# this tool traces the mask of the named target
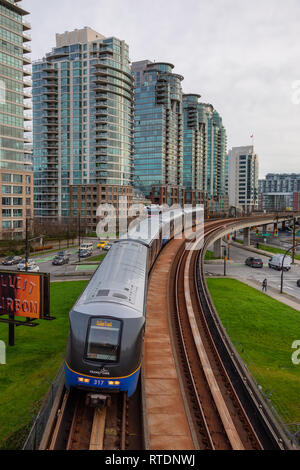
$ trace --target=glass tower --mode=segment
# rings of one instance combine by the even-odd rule
[[[129,53],[128,46],[125,42],[115,38],[107,38],[87,27],[83,29],[56,35],[56,47],[41,60],[33,64],[33,125],[34,147],[35,201],[35,215],[39,218],[68,218],[70,206],[70,185],[84,185],[94,184],[128,186],[133,185],[133,81],[129,65]]]
[[[26,32],[32,28],[29,23],[23,20],[23,16],[29,14],[20,5],[19,1],[9,0],[0,0],[0,152],[1,224],[0,228],[1,238],[22,238],[25,234],[25,217],[32,217],[33,187],[31,150],[27,148],[26,144],[30,145],[30,140],[24,135],[32,129],[27,125],[31,118],[29,111],[32,107],[28,101],[32,96],[26,89],[31,86],[31,81],[27,79],[31,77],[30,60],[27,55],[31,50],[28,44],[32,39]]]
[[[135,81],[135,177],[134,181],[135,187],[143,191],[146,197],[151,197],[152,202],[182,203],[191,204],[203,203],[208,199],[217,201],[218,205],[212,205],[219,208],[219,198],[223,198],[226,193],[225,168],[226,148],[227,144],[226,133],[220,116],[211,104],[199,103],[200,95],[194,94],[183,94],[181,84],[183,77],[173,73],[173,65],[166,63],[153,63],[146,60],[132,63],[132,71]]]
[[[226,163],[227,141],[226,131],[223,125],[221,116],[214,108],[211,104],[199,103],[199,111],[200,119],[205,129],[205,139],[206,143],[205,150],[206,154],[204,159],[206,178],[206,188],[209,198],[220,197],[224,197],[226,193]]]
[[[135,142],[134,177],[135,187],[143,192],[145,196],[154,200],[163,187],[164,193],[164,202],[170,204],[182,198],[183,184],[183,112],[181,83],[184,77],[173,73],[174,65],[167,63],[152,63],[148,61],[132,63],[132,73],[135,79]]]
[[[200,95],[194,94],[187,94],[183,96],[184,114],[184,147],[183,170],[183,183],[186,193],[186,203],[197,203],[204,202],[205,196],[207,189],[207,176],[206,172],[207,156],[207,120],[205,115],[199,102]]]

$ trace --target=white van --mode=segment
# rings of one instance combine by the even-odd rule
[[[282,266],[284,255],[282,254],[276,254],[278,255],[274,255],[269,261],[269,268],[279,270],[279,272],[282,268]],[[286,256],[284,260],[283,269],[285,271],[289,271],[291,268],[291,263],[292,261],[290,257],[288,256]]]
[[[82,243],[80,246],[80,250],[86,250],[90,252],[94,251],[93,250],[93,243]]]

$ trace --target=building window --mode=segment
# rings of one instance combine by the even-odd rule
[[[16,183],[22,183],[23,181],[23,177],[22,175],[14,174],[13,175],[13,182]]]
[[[4,173],[2,175],[2,181],[5,182],[11,182],[11,176],[13,175]]]

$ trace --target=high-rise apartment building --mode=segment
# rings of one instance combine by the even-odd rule
[[[199,101],[200,95],[194,94],[183,95],[184,119],[184,140],[183,163],[183,183],[186,194],[186,203],[194,204],[204,202],[206,198],[207,188],[207,175],[206,171],[207,159],[206,123],[203,119],[203,114]]]
[[[135,81],[135,141],[134,177],[135,187],[141,190],[146,197],[151,197],[153,202],[171,204],[184,202],[183,173],[183,105],[181,84],[183,76],[173,73],[174,65],[167,63],[153,63],[149,61],[141,61],[132,64],[132,71]]]
[[[26,133],[31,131],[29,124],[31,117],[28,111],[32,108],[28,100],[32,95],[27,91],[31,86],[31,72],[30,67],[31,61],[27,54],[32,52],[28,43],[32,40],[28,33],[31,28],[30,24],[22,19],[28,14],[17,0],[0,0],[0,137],[1,141],[0,148],[1,209],[0,238],[24,238],[26,227],[26,218],[31,218],[33,214],[33,184],[32,161],[30,157],[30,149],[27,149],[25,143],[29,144],[31,140],[26,137]]]
[[[173,73],[174,65],[166,63],[153,63],[146,60],[132,63],[132,71],[135,81],[135,186],[140,189],[155,203],[186,203],[190,204],[216,202],[218,209],[224,206],[225,184],[226,132],[220,116],[211,104],[199,103],[200,95],[194,94],[183,94],[181,84],[183,76]]]
[[[298,211],[300,210],[300,174],[275,174],[271,173],[266,175],[265,179],[259,180],[259,205],[261,209],[268,211],[284,211],[287,209]]]
[[[234,147],[229,152],[228,177],[229,205],[243,210],[246,214],[258,208],[258,156],[255,154],[253,146],[244,146],[242,147]]]
[[[56,35],[56,47],[33,65],[33,115],[35,198],[35,215],[40,219],[64,219],[70,217],[70,186],[87,185],[100,185],[104,188],[133,185],[133,130],[134,124],[133,79],[130,71],[128,46],[125,42],[113,37],[107,38],[86,26],[83,29]],[[71,216],[77,216],[76,209]],[[81,215],[85,216],[84,208]]]

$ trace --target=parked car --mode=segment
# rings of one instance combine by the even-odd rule
[[[34,260],[30,259],[28,261],[28,266],[27,271],[30,272],[39,272],[40,269],[38,265],[36,264]],[[24,258],[18,265],[17,267],[18,271],[26,271],[26,262]]]
[[[85,258],[90,257],[92,253],[88,250],[79,250],[79,254],[80,258]]]
[[[40,272],[40,269],[38,265],[34,264],[29,266],[28,267],[27,272]]]
[[[262,259],[258,258],[250,257],[246,259],[245,264],[253,268],[263,268],[263,263]]]
[[[102,249],[105,251],[109,251],[110,249],[113,245],[109,243]]]
[[[291,263],[292,261],[290,257],[288,256],[285,257],[284,262],[283,264],[283,261],[284,255],[282,254],[278,254],[274,256],[269,260],[269,268],[279,270],[279,272],[282,268],[282,263],[283,265],[283,270],[285,271],[289,271],[291,268]]]
[[[65,256],[70,257],[70,252],[66,251],[59,251],[56,256],[57,257],[63,257]]]
[[[20,263],[22,259],[22,257],[16,256],[12,256],[5,258],[2,264],[6,266],[10,266],[15,265]]]
[[[53,265],[58,266],[66,264],[70,263],[69,262],[69,257],[66,255],[62,256],[57,256],[53,259],[52,264]]]

